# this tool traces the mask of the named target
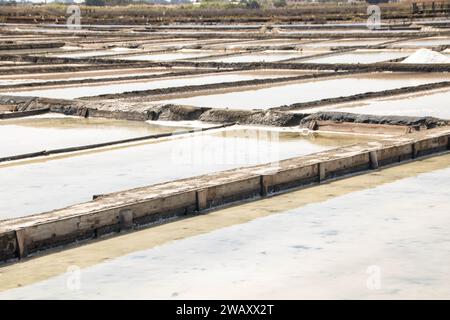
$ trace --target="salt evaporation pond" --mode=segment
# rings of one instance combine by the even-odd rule
[[[54,98],[67,99],[73,99],[82,97],[95,96],[105,94],[115,94],[132,91],[138,91],[192,85],[198,85],[249,80],[282,77],[283,74],[273,75],[269,72],[251,71],[241,71],[239,72],[234,72],[207,74],[203,75],[181,76],[174,78],[155,79],[147,80],[107,83],[92,85],[63,86],[46,89],[38,89],[23,91],[2,92],[2,94],[21,96],[30,96]]]
[[[264,52],[254,53],[242,54],[212,58],[202,59],[198,61],[207,62],[205,61],[212,62],[234,63],[255,62],[272,62],[285,60],[289,59],[305,57],[316,53],[312,52],[291,51],[262,51]]]
[[[404,51],[386,50],[370,50],[360,49],[362,50],[357,50],[347,53],[339,54],[335,54],[327,56],[308,59],[299,61],[302,63],[322,63],[337,64],[341,63],[348,64],[365,64],[381,62],[396,59],[407,57],[411,52]]]
[[[361,46],[378,45],[387,41],[386,39],[344,39],[340,40],[336,40],[320,41],[302,44],[302,47],[309,49],[316,48],[320,48],[343,47],[350,47]]]
[[[241,41],[239,42],[235,41],[231,43],[225,43],[206,45],[201,48],[208,49],[213,49],[240,50],[244,50],[249,48],[272,47],[292,46],[296,46],[304,42],[304,40],[275,39],[268,39],[264,40],[259,40]]]
[[[419,93],[387,98],[367,100],[317,108],[304,109],[299,111],[301,113],[306,113],[322,111],[333,111],[357,113],[361,114],[384,115],[415,116],[423,117],[424,116],[429,116],[444,119],[450,119],[450,90],[441,90],[423,93]]]
[[[0,164],[0,219],[29,215],[63,207],[74,204],[91,200],[93,195],[107,193],[219,171],[238,167],[271,162],[295,156],[303,155],[357,142],[368,139],[354,136],[334,136],[314,135],[306,136],[299,133],[280,133],[254,129],[199,133],[197,136],[144,142],[134,146],[118,146],[103,150],[96,150],[75,154],[61,155],[57,157],[38,159],[22,162]]]
[[[162,69],[142,68],[140,69],[122,69],[100,70],[86,71],[70,72],[48,73],[13,75],[6,75],[0,76],[0,85],[6,85],[21,84],[35,82],[55,81],[74,80],[99,79],[109,78],[128,77],[148,75],[156,75],[175,71],[174,70]]]
[[[70,53],[72,52],[64,53],[53,54],[51,55],[55,57],[66,58],[86,58],[100,56],[117,55],[126,53],[130,53],[142,51],[142,49],[136,49],[126,48],[116,47],[118,48],[114,48],[106,50],[89,50]]]
[[[187,50],[182,50],[177,52],[157,53],[151,53],[139,55],[135,55],[116,57],[118,59],[122,60],[145,61],[170,61],[187,59],[198,58],[209,56],[214,54],[217,52],[199,51],[201,50],[196,51],[192,50],[193,51]]]
[[[48,150],[86,145],[131,138],[161,133],[174,132],[183,128],[167,127],[159,126],[144,122],[95,118],[70,117],[57,114],[47,114],[45,115],[16,119],[0,120],[0,158],[11,156]]]
[[[450,295],[448,266],[450,262],[450,214],[450,168],[447,167],[335,197],[324,201],[294,207],[299,200],[292,196],[302,191],[240,206],[240,210],[251,210],[257,213],[269,209],[274,214],[245,223],[223,228],[128,254],[82,269],[81,287],[76,290],[68,290],[67,284],[71,273],[61,274],[39,282],[0,293],[2,299],[225,299],[448,299]],[[289,209],[280,209],[280,202],[290,198]]]
[[[439,73],[372,73],[344,77],[311,81],[309,80],[301,81],[290,84],[285,84],[272,85],[269,87],[257,88],[218,94],[213,94],[198,96],[161,101],[161,103],[166,103],[204,107],[244,109],[264,109],[297,103],[364,93],[380,91],[443,81],[448,81],[448,75]]]
[[[439,46],[450,45],[450,38],[446,37],[433,37],[431,38],[427,38],[410,40],[397,42],[390,45],[391,48],[429,48]]]

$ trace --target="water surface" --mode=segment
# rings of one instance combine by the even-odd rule
[[[93,150],[79,154],[67,154],[52,158],[48,157],[14,164],[0,163],[0,219],[22,216],[51,210],[91,200],[93,195],[113,192],[234,168],[270,162],[319,151],[366,140],[353,136],[333,136],[313,135],[305,136],[299,133],[281,133],[252,129],[216,131],[211,131],[188,137],[169,140],[152,141],[132,146],[117,146],[104,151]]]
[[[285,60],[289,59],[298,58],[304,57],[315,53],[311,52],[291,51],[262,51],[264,52],[257,53],[241,54],[237,55],[225,56],[216,58],[212,58],[202,59],[199,61],[223,62],[226,63],[263,62],[273,62]]]
[[[10,156],[47,150],[86,145],[149,135],[167,132],[171,132],[183,130],[179,128],[158,126],[146,122],[119,120],[96,118],[84,118],[80,117],[64,116],[57,114],[48,114],[44,115],[17,119],[0,120],[0,158]]]
[[[301,81],[289,84],[277,84],[267,87],[244,90],[218,94],[214,94],[191,97],[162,101],[168,103],[206,107],[244,109],[265,109],[298,103],[358,94],[368,92],[373,92],[399,88],[409,86],[414,86],[429,83],[444,81],[448,81],[448,75],[436,73],[423,74],[415,73],[374,73],[372,74],[364,74],[337,78],[317,80],[313,81],[309,80]]]
[[[314,58],[300,61],[302,62],[315,63],[328,63],[332,64],[336,63],[355,64],[365,64],[381,62],[396,59],[405,57],[409,56],[411,52],[400,51],[372,50],[358,50],[348,53],[338,54],[327,56]]]
[[[450,275],[447,268],[450,263],[450,202],[450,167],[426,173],[315,203],[218,230],[125,255],[81,270],[79,288],[67,287],[70,274],[64,274],[30,285],[1,293],[0,298],[7,299],[65,298],[104,299],[300,299],[448,299],[450,295]],[[277,197],[264,202],[269,206],[276,206]],[[258,210],[256,202],[251,204]]]
[[[445,119],[450,119],[450,107],[448,102],[450,101],[450,90],[446,89],[423,93],[422,91],[415,94],[404,95],[395,97],[377,99],[365,100],[357,102],[341,104],[317,108],[305,109],[297,112],[303,113],[304,112],[333,111],[357,113],[363,114],[384,115],[415,116],[423,117],[424,116],[430,116]]]
[[[147,90],[174,87],[179,87],[191,85],[199,85],[216,83],[241,81],[277,77],[266,73],[254,72],[239,72],[212,74],[189,76],[182,76],[175,78],[154,79],[142,81],[113,82],[91,85],[63,86],[52,88],[28,90],[26,91],[2,91],[3,94],[22,96],[30,96],[54,98],[67,99],[73,99],[82,97],[95,96],[103,94],[117,94],[125,92]]]

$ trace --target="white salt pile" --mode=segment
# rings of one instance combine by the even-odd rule
[[[438,52],[423,48],[418,50],[414,53],[401,62],[402,63],[418,63],[422,64],[443,63],[450,63],[450,58],[447,56]]]

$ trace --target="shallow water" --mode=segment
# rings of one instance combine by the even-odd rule
[[[343,40],[338,40],[320,41],[309,43],[303,44],[302,47],[307,48],[322,48],[335,47],[358,46],[377,45],[388,41],[385,39],[341,39]]]
[[[142,143],[137,146],[126,146],[111,148],[105,151],[94,150],[80,154],[64,155],[54,158],[44,158],[10,165],[6,163],[0,165],[0,219],[22,216],[46,211],[90,200],[94,194],[102,194],[219,171],[239,167],[271,162],[291,157],[302,155],[353,143],[363,139],[352,136],[329,136],[317,135],[305,136],[298,133],[278,133],[262,130],[246,129],[201,133],[197,136],[161,141],[154,141]]]
[[[226,63],[249,62],[272,62],[290,59],[297,58],[305,57],[316,53],[312,52],[290,51],[282,52],[284,51],[267,51],[265,52],[255,53],[227,56],[215,58],[202,59],[198,61],[222,62]]]
[[[67,273],[30,285],[0,293],[0,299],[63,299],[71,298],[94,299],[262,299],[417,299],[450,298],[448,266],[450,262],[449,204],[450,188],[450,168],[426,173],[300,207],[211,232],[125,255],[81,270],[79,274],[79,286],[69,286],[76,273]],[[276,208],[278,197],[263,201],[267,206]],[[244,206],[258,211],[258,202]]]
[[[339,54],[321,57],[304,60],[300,61],[303,63],[328,63],[332,64],[336,63],[355,64],[364,64],[381,62],[390,60],[395,59],[406,57],[411,54],[411,52],[399,51],[370,50],[369,50],[357,50],[350,53]]]
[[[171,70],[145,68],[141,69],[127,69],[105,70],[84,71],[78,72],[45,73],[37,74],[14,75],[0,76],[0,85],[20,84],[33,82],[52,81],[75,80],[96,79],[111,78],[126,77],[163,74],[171,71]]]
[[[203,48],[208,49],[217,49],[236,50],[240,50],[248,48],[252,48],[260,46],[268,46],[272,47],[287,46],[291,46],[298,45],[304,42],[303,40],[276,39],[268,39],[266,40],[259,40],[241,41],[239,42],[235,41],[230,43],[226,43],[214,44],[203,46]]]
[[[230,108],[239,109],[266,109],[290,104],[351,95],[374,91],[379,91],[436,82],[444,81],[448,80],[448,75],[436,73],[432,74],[402,73],[375,73],[373,74],[366,74],[322,80],[308,81],[303,81],[290,84],[275,85],[268,87],[257,89],[238,91],[220,94],[215,94],[168,100],[162,102],[166,103],[170,103],[203,107]]]
[[[79,146],[124,139],[166,132],[173,132],[183,129],[156,126],[146,122],[91,118],[56,116],[48,114],[40,116],[6,120],[0,120],[0,158],[9,156],[54,149]]]
[[[187,59],[194,58],[198,58],[212,55],[215,52],[201,51],[183,51],[181,52],[172,52],[156,54],[157,53],[152,53],[140,55],[133,55],[127,56],[117,57],[117,59],[125,60],[146,61],[170,61]]]
[[[102,56],[115,55],[125,53],[130,53],[135,52],[142,51],[141,49],[137,49],[123,48],[117,47],[119,48],[114,48],[107,50],[96,50],[83,52],[67,53],[63,53],[53,54],[52,56],[56,57],[67,58],[86,58],[91,57]]]
[[[416,40],[403,41],[392,44],[390,47],[395,48],[426,48],[438,46],[443,45],[450,45],[450,38],[444,37],[431,37],[433,38],[415,39]]]
[[[302,113],[304,112],[333,111],[346,112],[366,114],[381,115],[419,116],[430,116],[445,119],[450,119],[450,107],[449,103],[450,99],[450,90],[437,91],[426,93],[419,93],[405,96],[380,99],[368,100],[352,103],[316,108],[298,111]]]
[[[269,78],[276,77],[267,73],[255,72],[234,72],[230,73],[211,74],[191,76],[183,76],[175,78],[155,79],[143,81],[132,81],[117,83],[110,83],[91,85],[84,85],[57,87],[50,89],[43,89],[23,91],[3,92],[3,94],[22,96],[31,96],[66,99],[73,99],[81,97],[95,96],[103,94],[115,94],[132,91],[138,91],[192,85],[197,85],[248,80]]]

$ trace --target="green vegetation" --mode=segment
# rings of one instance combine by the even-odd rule
[[[106,4],[105,0],[85,0],[85,5],[88,6],[104,6]]]
[[[134,3],[129,5],[129,0],[87,0],[86,4],[81,6],[82,24],[134,24],[139,25],[181,23],[196,23],[200,22],[208,24],[223,23],[296,23],[356,22],[365,22],[367,18],[367,3],[304,3],[293,6],[284,0],[237,0],[233,2],[221,0],[206,0],[199,4],[183,4],[175,5]],[[67,17],[66,9],[68,5],[52,3],[45,5],[22,4],[3,6],[0,12],[0,21],[7,23],[63,23]],[[450,10],[450,6],[440,7],[434,13],[430,10],[416,13],[412,12],[412,6],[408,3],[381,4],[384,19],[402,19],[409,22],[412,18],[441,17],[448,17]]]
[[[287,4],[286,0],[277,0],[273,1],[273,3],[276,8],[286,7],[287,5]]]

